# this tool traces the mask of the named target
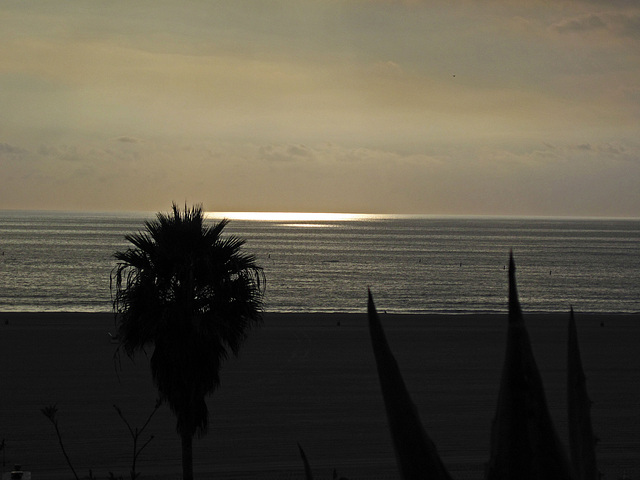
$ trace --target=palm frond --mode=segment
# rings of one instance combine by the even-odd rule
[[[496,412],[492,427],[490,459],[487,470],[487,480],[569,480],[574,478],[566,453],[558,437],[549,413],[541,377],[537,367],[524,321],[518,297],[515,274],[515,263],[511,252],[509,264],[509,309],[506,352]]]
[[[600,480],[600,475],[597,465],[595,449],[596,441],[591,422],[591,402],[588,396],[586,385],[586,378],[583,369],[577,335],[577,331],[573,308],[571,306],[568,329],[567,382],[568,416],[569,442],[572,464],[578,480]]]
[[[403,479],[411,480],[418,479],[447,480],[451,479],[438,454],[434,444],[427,434],[422,426],[417,409],[406,387],[397,363],[390,349],[383,329],[377,313],[371,292],[369,291],[368,307],[369,329],[388,421],[399,470]]]
[[[304,465],[305,475],[305,480],[313,480],[313,476],[310,464],[304,451],[299,442],[298,444],[298,449]]]

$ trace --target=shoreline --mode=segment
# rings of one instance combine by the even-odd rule
[[[6,311],[0,310],[0,318],[27,318],[50,317],[54,320],[60,320],[65,318],[96,317],[114,317],[114,312],[74,311],[22,311],[12,310]],[[449,317],[453,318],[466,317],[506,317],[507,311],[501,312],[387,312],[383,309],[377,312],[381,315],[397,317],[433,317],[440,318]],[[264,311],[265,317],[294,317],[309,316],[319,318],[323,317],[352,316],[366,316],[366,308],[361,312],[294,312]],[[635,317],[640,318],[640,311],[636,312],[582,312],[574,310],[574,314],[593,318],[610,316],[619,317]],[[546,317],[568,315],[570,311],[535,312],[523,310],[524,316]]]
[[[366,313],[265,313],[264,324],[250,332],[238,358],[230,358],[221,369],[222,387],[206,400],[210,411],[210,431],[203,439],[194,439],[194,469],[197,478],[302,478],[303,469],[296,445],[300,441],[318,478],[330,478],[333,468],[348,478],[398,478],[369,340]],[[91,469],[98,478],[106,478],[108,471],[127,476],[130,460],[131,438],[112,405],[117,404],[134,427],[142,424],[152,409],[157,395],[149,370],[148,358],[141,354],[132,361],[124,355],[113,357],[117,347],[107,335],[115,329],[113,313],[47,312],[0,312],[0,438],[5,438],[6,472],[13,463],[20,463],[35,476],[54,480],[70,477],[54,431],[39,409],[55,403],[65,446],[81,478]],[[483,463],[488,460],[491,421],[494,414],[505,348],[506,314],[380,314],[381,321],[424,425],[453,478],[482,478]],[[611,480],[624,474],[640,479],[640,440],[636,430],[640,392],[640,359],[637,353],[640,324],[638,314],[575,314],[596,435],[601,439],[596,449],[601,471]],[[552,417],[563,443],[568,446],[565,391],[566,329],[569,313],[539,314],[523,313],[543,380]],[[143,478],[176,478],[180,471],[180,446],[172,413],[163,405],[144,433],[155,437],[137,460]]]

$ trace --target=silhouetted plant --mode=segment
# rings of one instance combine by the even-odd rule
[[[149,443],[153,440],[154,436],[150,436],[147,441],[138,448],[138,441],[140,437],[161,405],[161,402],[158,400],[142,427],[132,427],[123,414],[121,410],[117,405],[112,405],[127,427],[132,438],[133,442],[132,459],[132,463],[130,471],[130,476],[131,480],[136,480],[140,473],[136,472],[136,463],[139,455]],[[111,475],[114,475],[110,472]]]
[[[332,478],[332,480],[349,480],[349,479],[345,477],[339,476],[336,469],[334,467]]]
[[[298,444],[298,448],[303,462],[305,473],[305,479],[308,480],[313,480],[313,476],[310,464],[304,451],[299,442]]]
[[[429,437],[423,427],[418,414],[417,409],[408,392],[396,361],[390,349],[376,310],[371,292],[369,290],[368,307],[369,330],[389,426],[399,471],[402,477],[406,479],[418,479],[425,478],[437,480],[450,480],[450,476],[439,457],[435,445]]]
[[[509,265],[509,298],[507,340],[505,358],[496,411],[492,426],[491,439],[491,451],[486,476],[487,480],[518,479],[570,480],[574,477],[567,454],[557,434],[548,409],[542,380],[533,354],[518,297],[515,274],[515,263],[511,254]]]
[[[578,480],[600,480],[600,474],[597,467],[595,449],[597,439],[593,432],[591,420],[591,402],[588,396],[586,386],[586,378],[583,370],[577,335],[577,331],[574,316],[573,308],[571,306],[568,330],[567,390],[569,443],[573,467]]]
[[[41,409],[41,411],[44,415],[54,426],[59,443],[60,447],[68,465],[72,471],[75,478],[79,480],[79,478],[65,449],[59,427],[57,417],[58,410],[56,405],[51,405]]]
[[[313,480],[313,476],[310,464],[304,451],[299,442],[298,447],[300,455],[302,459],[305,471],[305,480]],[[334,468],[332,478],[334,480],[349,480],[345,477],[339,477],[336,469]]]
[[[126,425],[133,440],[133,455],[130,473],[131,480],[135,480],[141,475],[136,470],[136,462],[138,457],[143,450],[150,442],[155,437],[151,436],[141,447],[138,448],[138,441],[140,436],[146,428],[161,405],[160,401],[157,401],[152,411],[141,428],[135,427],[134,429],[127,420],[119,407],[113,405],[115,410]],[[67,463],[71,469],[76,479],[79,479],[64,446],[58,423],[57,415],[58,411],[56,404],[42,408],[41,411],[50,422],[54,425],[58,440]],[[109,480],[122,480],[123,476],[117,476],[112,472],[108,472]],[[94,480],[97,478],[93,473],[92,469],[90,469],[86,478],[90,480]]]
[[[569,323],[568,358],[568,403],[571,452],[571,464],[556,433],[548,409],[541,378],[533,354],[518,297],[515,276],[515,263],[511,253],[509,265],[509,307],[506,352],[495,417],[492,425],[490,457],[485,474],[487,480],[551,480],[594,480],[599,478],[595,454],[595,438],[591,429],[590,408],[578,346],[572,308]],[[425,432],[406,388],[396,361],[389,347],[370,291],[368,309],[370,334],[389,425],[401,477],[408,480],[423,478],[438,480],[447,480],[451,478],[443,465],[434,445]]]
[[[155,347],[150,362],[152,376],[161,400],[166,401],[177,418],[177,430],[181,438],[183,474],[184,480],[193,479],[192,440],[195,434],[205,435],[208,425],[208,412],[205,397],[215,391],[220,383],[219,370],[223,361],[232,353],[237,355],[250,327],[262,321],[263,270],[255,264],[255,256],[241,252],[244,241],[236,237],[221,237],[227,219],[208,227],[204,223],[204,215],[201,205],[182,211],[174,204],[171,214],[158,213],[155,221],[146,222],[144,231],[124,237],[134,246],[114,255],[118,262],[112,274],[113,308],[119,320],[118,337],[124,349],[130,357],[151,343]]]

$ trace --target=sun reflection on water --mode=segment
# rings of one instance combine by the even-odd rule
[[[272,221],[301,222],[341,221],[364,220],[376,218],[376,215],[366,214],[338,213],[291,212],[206,212],[207,218],[218,219],[226,218],[232,220]]]

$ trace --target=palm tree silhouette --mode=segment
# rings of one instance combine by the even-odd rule
[[[208,412],[205,397],[214,392],[220,383],[219,368],[230,353],[237,355],[250,327],[262,322],[262,304],[264,279],[262,269],[256,265],[254,256],[243,252],[244,240],[231,236],[223,238],[220,234],[228,223],[226,219],[211,226],[205,225],[202,206],[180,209],[174,204],[170,214],[158,213],[155,221],[146,222],[144,231],[124,236],[133,246],[113,254],[118,262],[111,275],[113,307],[118,323],[118,337],[126,353],[130,356],[150,345],[155,346],[150,362],[153,380],[159,392],[160,400],[167,402],[177,419],[177,431],[181,437],[183,480],[193,479],[192,441],[195,434],[205,435],[208,425]]]

